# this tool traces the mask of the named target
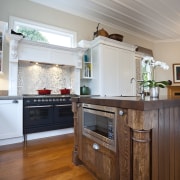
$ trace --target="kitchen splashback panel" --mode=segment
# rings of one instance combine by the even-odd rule
[[[56,94],[59,93],[59,89],[64,88],[71,88],[72,90],[72,78],[73,68],[69,66],[59,66],[43,64],[37,64],[28,62],[20,61],[18,63],[18,95],[27,94],[37,94],[37,90],[45,88],[50,89],[53,91],[51,92]]]

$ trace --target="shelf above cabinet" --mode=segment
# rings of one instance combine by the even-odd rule
[[[84,54],[83,58],[82,65],[81,75],[82,79],[92,79],[93,75],[92,66],[91,49],[88,49]]]

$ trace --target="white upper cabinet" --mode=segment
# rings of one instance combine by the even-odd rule
[[[104,96],[131,96],[136,95],[136,83],[131,83],[131,79],[136,77],[135,76],[135,46],[124,43],[106,38],[104,37],[98,37],[92,42],[91,55],[93,67],[93,78],[91,82],[90,83],[91,90],[91,94],[94,94]]]

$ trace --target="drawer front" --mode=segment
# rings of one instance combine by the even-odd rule
[[[114,180],[119,179],[117,167],[118,167],[115,155],[116,155],[114,152],[106,148],[91,140],[84,136],[83,137],[83,148],[83,161],[90,171],[91,170],[99,179],[108,180]]]

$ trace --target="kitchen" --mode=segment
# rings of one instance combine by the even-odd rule
[[[77,16],[73,16],[64,12],[51,12],[51,9],[35,4],[29,1],[25,2],[26,1],[17,1],[16,3],[11,1],[1,1],[2,5],[2,8],[0,12],[0,16],[2,21],[8,22],[9,16],[5,9],[9,9],[10,14],[15,16],[40,22],[42,22],[45,24],[49,24],[73,30],[78,32],[77,41],[78,42],[82,40],[92,40],[93,36],[93,32],[95,32],[97,26],[96,22],[81,18]],[[161,81],[161,78],[166,79],[173,79],[172,74],[172,63],[179,63],[179,46],[180,46],[178,41],[174,42],[171,41],[167,42],[162,42],[160,41],[155,43],[133,35],[123,31],[117,30],[106,25],[100,25],[110,33],[116,32],[125,36],[123,42],[131,44],[135,44],[144,47],[148,49],[152,49],[154,54],[155,58],[163,60],[168,63],[170,67],[169,71],[161,71],[158,75],[158,77]],[[8,88],[9,84],[8,79],[8,71],[9,63],[5,57],[4,66],[4,74],[1,75],[0,80],[0,86],[3,94],[5,92],[10,88]],[[33,8],[37,15],[35,16],[31,12],[31,8]],[[24,11],[22,12],[20,8],[23,5]],[[57,17],[56,13],[58,13],[59,18],[57,22]],[[7,57],[9,53],[5,53],[4,56]],[[41,14],[37,13],[41,10]],[[65,18],[68,21],[64,21]],[[84,26],[86,28],[84,31]],[[17,9],[12,8],[16,7]],[[14,3],[14,5],[11,4]]]

